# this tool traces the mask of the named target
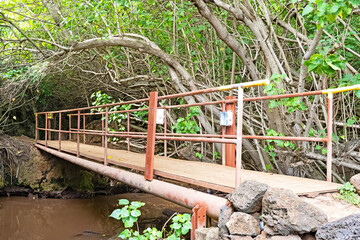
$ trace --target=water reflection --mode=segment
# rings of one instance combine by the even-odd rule
[[[73,239],[77,240],[88,239],[107,239],[120,231],[118,222],[114,219],[111,219],[107,216],[117,207],[117,200],[121,198],[125,198],[131,201],[140,200],[147,204],[141,208],[143,214],[138,221],[141,223],[140,228],[142,228],[156,224],[161,226],[168,219],[162,215],[162,211],[167,208],[177,211],[184,212],[189,210],[177,205],[149,194],[139,193],[123,194],[112,196],[99,196],[92,199],[70,199],[66,200],[58,199],[30,199],[22,197],[0,198],[0,240],[47,240],[51,239],[56,240]]]

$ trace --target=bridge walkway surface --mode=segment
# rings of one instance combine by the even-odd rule
[[[218,164],[196,161],[181,160],[162,156],[155,156],[154,165],[154,175],[202,187],[229,193],[234,189],[235,183],[235,168]],[[341,186],[340,184],[318,180],[270,173],[247,170],[241,169],[242,181],[249,180],[254,180],[268,184],[271,187],[284,188],[292,190],[299,195],[303,195],[332,192],[337,191],[337,187]],[[117,166],[141,171],[145,171],[145,154],[131,152],[124,150],[119,150],[108,148],[108,163]],[[103,162],[104,148],[99,146],[80,143],[81,157],[101,162]],[[70,141],[61,141],[61,150],[67,153],[76,155],[77,149],[77,143]],[[58,141],[47,141],[48,146],[54,149],[58,149]],[[45,141],[38,141],[38,144],[45,145]]]

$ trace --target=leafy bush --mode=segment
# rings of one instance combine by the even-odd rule
[[[146,204],[138,201],[132,201],[131,203],[126,199],[120,199],[118,204],[123,207],[120,209],[116,209],[108,216],[114,218],[123,222],[125,229],[117,236],[122,239],[137,240],[152,240],[161,239],[165,234],[165,239],[172,240],[180,240],[182,236],[187,234],[192,227],[190,214],[178,214],[171,219],[172,221],[169,232],[165,232],[165,225],[161,231],[154,227],[145,229],[141,235],[139,229],[135,230],[132,229],[135,223],[137,223],[138,219],[141,215],[139,208]]]
[[[201,130],[200,129],[196,122],[193,120],[192,119],[193,116],[198,116],[200,115],[200,111],[199,107],[190,107],[190,108],[189,112],[185,118],[178,118],[176,124],[172,126],[173,127],[171,128],[176,130],[176,133],[180,133],[195,134],[199,132]]]
[[[358,195],[357,195],[355,187],[349,182],[346,182],[344,185],[338,188],[340,194],[336,195],[335,198],[343,200],[353,205],[360,207],[360,196]]]

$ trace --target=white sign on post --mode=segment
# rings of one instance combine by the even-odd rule
[[[164,124],[165,112],[165,110],[163,109],[157,109],[156,120],[156,124]]]
[[[233,112],[231,111],[227,111],[223,112],[220,112],[220,125],[223,126],[232,126],[233,124]]]

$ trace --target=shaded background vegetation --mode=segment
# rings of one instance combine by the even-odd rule
[[[150,91],[157,91],[162,95],[267,78],[272,78],[270,87],[247,90],[246,97],[272,94],[311,91],[356,84],[360,84],[360,41],[359,0],[348,1],[334,0],[325,1],[241,0],[232,1],[222,0],[176,0],[170,1],[152,0],[146,1],[124,0],[81,0],[76,1],[58,0],[5,0],[0,3],[0,131],[12,135],[34,135],[34,112],[92,105],[91,94],[100,90],[118,100],[128,100],[146,97]],[[313,136],[320,137],[326,134],[326,97],[318,96],[313,98],[293,99],[282,101],[258,102],[246,105],[244,117],[244,133],[260,135]],[[324,179],[325,145],[314,143],[266,142],[244,140],[245,168]],[[360,169],[360,144],[358,137],[360,126],[360,92],[335,94],[334,119],[334,159],[337,166],[334,170],[334,177],[339,181],[343,181]],[[221,131],[211,119],[218,119],[220,109],[216,107],[203,108],[196,119],[202,132],[212,133]],[[212,95],[185,98],[176,101],[188,102],[224,99],[227,93],[217,93]],[[215,152],[221,151],[210,144],[205,151],[201,148],[205,160],[216,161]],[[169,117],[173,126],[179,117],[184,117],[188,113],[173,111]]]

